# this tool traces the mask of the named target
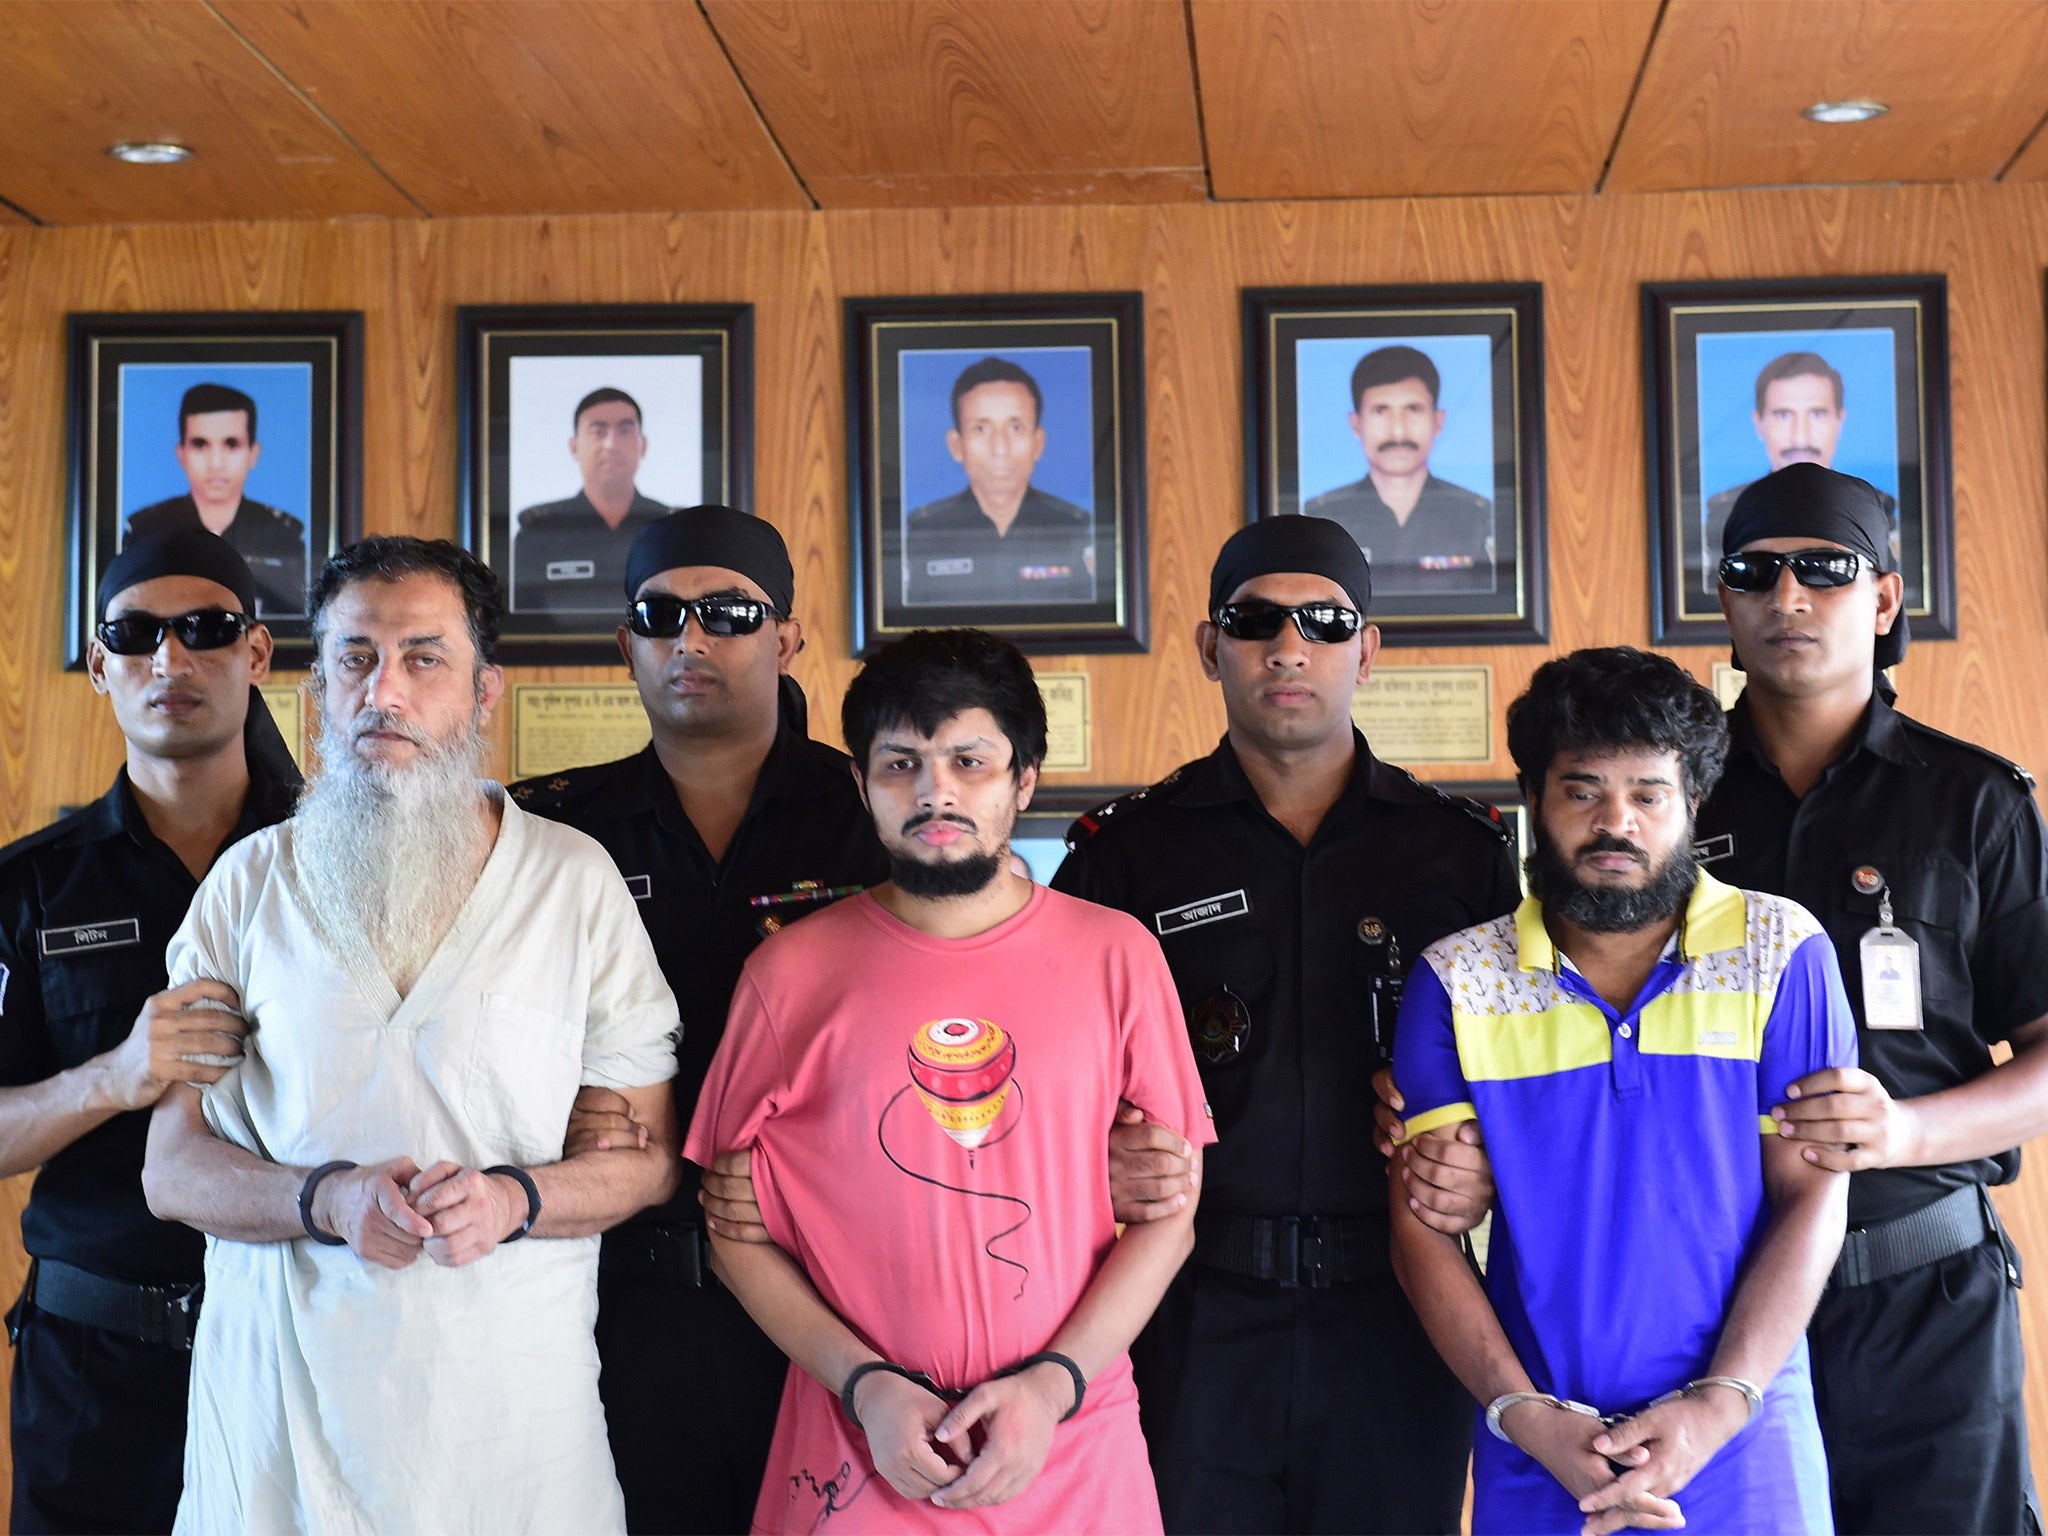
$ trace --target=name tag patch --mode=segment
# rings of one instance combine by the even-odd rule
[[[547,562],[545,569],[545,577],[549,582],[593,579],[595,574],[594,560],[564,560]]]
[[[974,564],[972,557],[962,557],[950,559],[933,559],[926,562],[926,574],[931,577],[966,576],[973,574]]]
[[[651,900],[651,876],[644,874],[623,877],[625,885],[630,895],[637,901]]]
[[[132,945],[141,943],[139,919],[129,918],[84,925],[39,930],[39,945],[42,956],[51,957]]]
[[[1733,856],[1735,849],[1734,834],[1726,833],[1715,837],[1695,842],[1693,849],[1695,859],[1702,864]]]
[[[1249,915],[1249,903],[1246,891],[1241,888],[1177,907],[1157,912],[1154,919],[1156,933],[1164,936],[1218,921]]]

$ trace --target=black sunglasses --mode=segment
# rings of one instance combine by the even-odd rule
[[[1222,633],[1237,640],[1268,641],[1277,636],[1286,620],[1292,619],[1304,640],[1319,644],[1340,644],[1358,635],[1364,621],[1360,612],[1331,602],[1285,606],[1260,599],[1221,606],[1212,620]]]
[[[1781,571],[1789,567],[1800,586],[1817,589],[1841,588],[1855,581],[1864,558],[1852,551],[1831,549],[1807,549],[1784,554],[1755,551],[1734,553],[1721,559],[1718,572],[1721,584],[1737,592],[1754,593],[1768,591],[1777,585]]]
[[[124,656],[148,655],[160,647],[167,632],[176,635],[182,646],[191,651],[217,650],[235,644],[257,622],[244,614],[217,609],[203,609],[172,617],[162,617],[142,611],[132,611],[99,623],[94,632],[109,652]]]
[[[686,600],[658,593],[632,603],[626,624],[633,633],[646,638],[673,639],[682,633],[689,615],[693,615],[706,634],[722,638],[755,634],[767,620],[786,618],[764,602],[743,597],[709,596]]]

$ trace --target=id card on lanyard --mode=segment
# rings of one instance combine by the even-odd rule
[[[1888,885],[1880,894],[1878,926],[1866,932],[1859,941],[1865,1027],[1874,1030],[1920,1030],[1924,1028],[1921,1003],[1920,960],[1917,941],[1894,925]]]

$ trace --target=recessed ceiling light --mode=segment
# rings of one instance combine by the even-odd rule
[[[1867,99],[1852,99],[1843,101],[1815,103],[1804,110],[1803,116],[1816,123],[1839,124],[1865,122],[1885,115],[1889,110],[1887,104]]]
[[[144,165],[176,164],[191,159],[195,152],[185,145],[169,141],[118,142],[107,151],[110,156],[126,163]]]

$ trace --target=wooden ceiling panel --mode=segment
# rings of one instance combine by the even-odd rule
[[[2031,181],[2048,180],[2048,122],[2043,122],[2004,175],[2006,180]]]
[[[442,215],[808,207],[696,5],[658,0],[474,0],[396,5],[380,0],[216,0],[221,13],[429,212]]]
[[[2048,7],[2037,0],[1721,0],[1671,0],[1648,57],[1637,98],[1606,183],[1611,190],[1670,190],[1720,186],[1987,179],[1999,172],[2048,111]],[[1812,103],[1870,98],[1890,107],[1886,116],[1861,124],[1815,125],[1800,114]]]
[[[1657,19],[1656,0],[1193,0],[1192,11],[1206,135],[1215,195],[1228,200],[1587,191],[1596,186]]]
[[[1179,0],[1037,0],[1030,4],[968,0],[704,0],[712,23],[804,183],[822,207],[1201,199],[1207,192],[1185,16]]]
[[[0,59],[6,60],[0,100],[0,196],[46,223],[329,217],[360,214],[411,216],[417,210],[197,0],[70,0],[66,3],[0,2]],[[192,161],[170,166],[134,166],[115,161],[105,151],[117,141],[172,139],[195,150]]]

